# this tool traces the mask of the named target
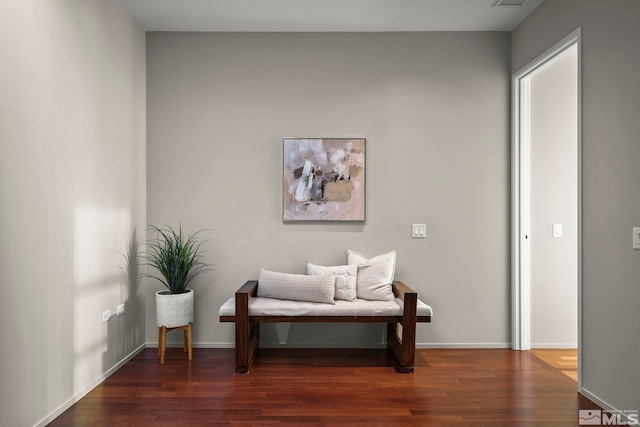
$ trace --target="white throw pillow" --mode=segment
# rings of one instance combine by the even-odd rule
[[[392,251],[382,254],[370,259],[365,258],[364,256],[348,249],[347,254],[347,264],[358,264],[358,271],[356,285],[357,297],[370,300],[393,300],[394,296],[391,285],[393,281],[395,270],[396,252]]]
[[[312,276],[306,275],[275,272],[261,269],[258,281],[257,297],[261,297],[281,299],[335,304],[334,298],[335,292],[335,275],[322,275]]]
[[[321,266],[308,263],[307,266],[307,275],[326,275],[335,274],[335,299],[350,301],[355,301],[357,297],[356,290],[356,280],[358,269],[357,265],[327,266]]]

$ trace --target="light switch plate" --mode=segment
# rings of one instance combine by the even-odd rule
[[[633,249],[640,249],[640,227],[634,227],[633,230]]]
[[[553,237],[555,238],[559,238],[563,236],[563,229],[562,224],[553,224]]]
[[[412,238],[426,238],[426,224],[412,224]]]

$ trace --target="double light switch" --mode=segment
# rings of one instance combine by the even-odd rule
[[[426,238],[426,224],[412,224],[412,238]]]

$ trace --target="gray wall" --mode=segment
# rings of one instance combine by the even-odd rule
[[[439,346],[508,346],[510,342],[509,227],[509,119],[510,37],[508,33],[434,33],[319,34],[147,33],[148,130],[148,216],[150,224],[182,224],[187,231],[210,227],[207,260],[215,264],[215,273],[200,277],[194,287],[197,295],[194,343],[209,346],[233,346],[233,324],[219,324],[217,309],[246,280],[256,278],[261,268],[302,274],[307,262],[329,265],[345,264],[347,248],[372,256],[395,248],[398,254],[396,277],[413,287],[436,310],[432,324],[418,326],[417,344]],[[365,224],[282,224],[282,140],[283,136],[366,136],[367,140],[367,219]],[[338,327],[293,324],[288,345],[379,345],[383,332],[380,325]],[[152,294],[162,287],[153,284],[148,292],[147,341],[157,342]],[[411,223],[427,223],[427,239],[419,240],[410,238]],[[264,331],[265,346],[276,343],[275,331],[266,327]]]
[[[640,299],[640,251],[632,250],[631,229],[640,224],[640,195],[638,191],[640,148],[639,138],[640,132],[640,86],[637,82],[640,71],[640,50],[637,43],[640,38],[640,2],[632,0],[556,0],[545,2],[512,33],[512,70],[516,71],[581,25],[583,37],[582,78],[583,114],[582,118],[583,216],[583,325],[583,388],[587,395],[619,409],[640,409],[640,374],[639,363],[640,343],[637,330],[640,323],[640,311],[637,306]]]
[[[531,167],[531,348],[577,348],[578,324],[578,156],[578,63],[577,46],[574,46],[533,74],[530,79],[531,101],[530,121]],[[553,224],[562,224],[562,237],[553,237]]]
[[[143,290],[135,286],[134,271],[126,271],[122,255],[145,228],[145,36],[117,2],[97,0],[43,2],[38,0],[22,0],[18,2],[3,2],[0,24],[2,63],[0,70],[0,194],[0,270],[2,274],[2,294],[0,310],[0,426],[30,426],[45,423],[104,378],[112,368],[145,343]],[[108,308],[114,311],[121,302],[126,303],[126,314],[102,324],[101,313]]]

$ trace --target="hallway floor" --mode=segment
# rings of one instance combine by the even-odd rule
[[[577,382],[578,378],[578,362],[577,349],[532,349],[530,353],[551,366],[557,369],[565,375]]]

